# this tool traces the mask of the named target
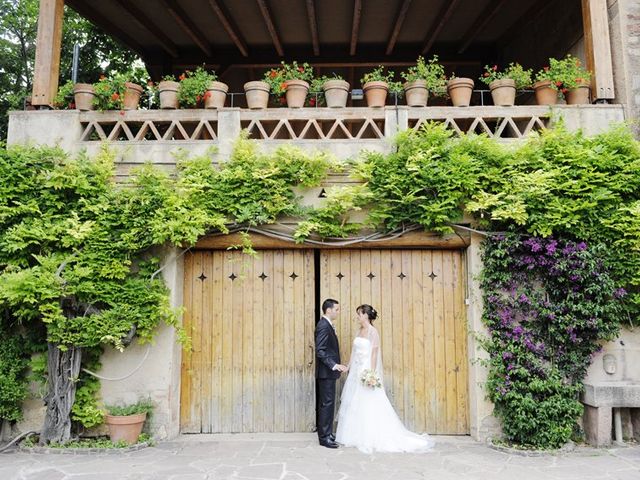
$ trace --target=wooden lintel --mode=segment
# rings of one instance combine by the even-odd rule
[[[213,54],[208,41],[205,36],[196,26],[179,4],[174,0],[160,0],[167,10],[174,18],[176,22],[183,30],[205,54],[211,57]]]
[[[437,15],[432,26],[431,27],[425,38],[424,46],[421,51],[423,55],[427,53],[434,43],[441,30],[442,30],[453,14],[457,5],[458,5],[460,0],[445,0],[441,9]]]
[[[239,31],[238,27],[234,24],[222,5],[216,0],[209,0],[209,3],[214,12],[217,16],[223,27],[240,52],[244,57],[248,57],[249,53],[246,43]]]
[[[132,2],[125,0],[116,0],[119,5],[125,10],[129,12],[133,21],[137,24],[139,28],[146,30],[157,39],[161,46],[172,58],[176,58],[179,56],[177,47],[165,33],[158,27],[151,20],[147,15]]]
[[[274,23],[271,16],[269,8],[265,0],[256,0],[257,2],[270,35],[275,48],[279,56],[284,57],[284,51],[277,31]]]
[[[507,0],[492,0],[480,14],[477,19],[463,36],[458,52],[460,54],[464,52],[479,33],[493,18],[499,11]]]
[[[610,100],[615,98],[611,49],[611,43],[608,20],[607,0],[582,0],[582,9],[584,32],[586,61],[588,70],[592,72],[591,86],[593,100]]]
[[[350,49],[350,55],[355,57],[357,44],[360,25],[361,16],[362,12],[362,0],[354,0],[354,11],[353,16],[351,36]]]
[[[386,55],[390,55],[393,51],[399,35],[403,24],[409,9],[412,0],[404,0],[397,15],[393,30],[388,42],[386,50]]]
[[[58,80],[60,61],[64,0],[40,0],[35,60],[34,76],[32,94],[32,106],[52,106],[58,87]]]
[[[319,39],[318,31],[316,14],[315,9],[315,0],[306,0],[307,13],[313,48],[314,53],[315,57],[320,55]]]
[[[343,247],[329,242],[320,245],[308,243],[299,244],[292,241],[287,241],[256,233],[250,234],[253,249],[333,249],[337,248],[356,249],[399,248],[457,249],[462,249],[468,247],[470,243],[470,235],[466,233],[462,234],[453,234],[441,236],[437,234],[417,231],[412,231],[396,239],[373,242],[361,242]],[[195,245],[194,249],[225,249],[242,244],[242,236],[238,233],[226,235],[211,235],[201,238]]]

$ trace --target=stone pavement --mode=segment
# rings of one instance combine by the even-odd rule
[[[0,454],[0,480],[53,480],[105,480],[124,479],[147,480],[164,479],[189,480],[220,479],[339,480],[354,479],[381,480],[385,479],[410,480],[487,479],[496,480],[595,479],[640,480],[640,445],[600,450],[580,446],[572,452],[559,456],[528,457],[496,451],[467,437],[436,437],[436,447],[432,452],[424,454],[383,454],[365,455],[354,449],[343,448],[332,450],[318,446],[313,434],[262,434],[257,435],[187,435],[138,451],[118,454],[78,455],[40,454],[15,452]]]

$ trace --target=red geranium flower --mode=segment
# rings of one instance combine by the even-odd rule
[[[485,72],[484,75],[484,77],[489,77],[489,72]]]
[[[282,90],[286,89],[287,85],[287,83],[286,82],[282,82],[280,85],[280,87]]]
[[[69,103],[69,107],[67,108],[71,109],[75,109],[76,107],[74,102],[70,102],[72,103]]]
[[[542,69],[546,72],[549,71],[549,66],[546,66]]]
[[[304,73],[304,68],[302,67],[298,67],[298,71],[301,73]]]
[[[180,81],[184,80],[186,77],[186,76],[184,73],[180,75],[179,78]]]
[[[114,92],[111,97],[111,100],[114,101],[118,100],[119,98],[119,94],[116,92]]]
[[[196,96],[196,101],[199,102],[200,102],[201,98],[201,96],[199,95]]]
[[[126,115],[125,114],[124,110],[120,110],[119,114],[122,116]]]
[[[271,70],[270,75],[271,78],[273,78],[277,76],[277,72],[275,70]]]
[[[567,88],[563,88],[562,90],[561,88],[561,92],[564,94],[565,94],[569,91],[568,90]]]
[[[280,97],[280,103],[281,105],[285,105],[286,103],[286,98],[284,97]]]
[[[316,103],[316,99],[315,98],[311,98],[309,101],[309,105],[313,107]]]
[[[557,87],[558,87],[562,86],[562,82],[560,81],[556,81],[555,83]]]

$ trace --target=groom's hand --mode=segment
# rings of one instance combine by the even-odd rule
[[[337,364],[334,369],[340,372],[344,372],[348,371],[348,367],[345,366],[340,364]]]

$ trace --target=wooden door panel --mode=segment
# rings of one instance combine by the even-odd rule
[[[348,362],[352,342],[358,328],[355,319],[355,308],[362,303],[369,303],[379,311],[379,318],[375,325],[381,336],[385,388],[396,410],[407,427],[414,431],[445,434],[469,434],[466,312],[464,304],[465,293],[463,252],[454,250],[323,250],[320,255],[320,276],[321,298],[335,298],[342,305],[342,313],[337,323],[343,361]],[[341,392],[343,378],[338,385],[338,397]]]

